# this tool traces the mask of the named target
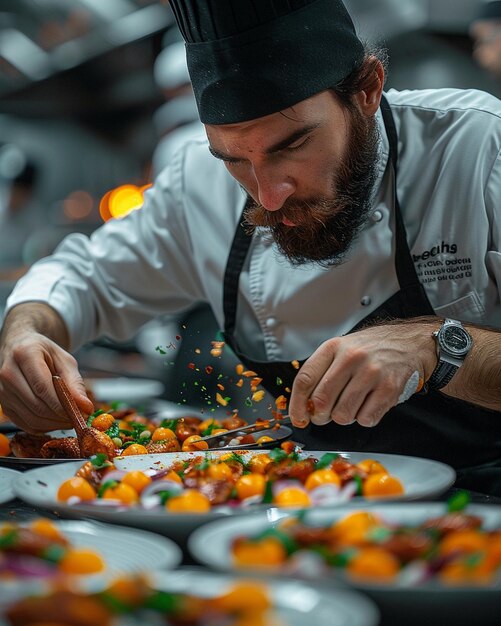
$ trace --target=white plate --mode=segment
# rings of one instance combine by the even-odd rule
[[[175,567],[182,561],[182,554],[180,549],[173,541],[150,532],[128,528],[121,528],[97,522],[83,521],[53,521],[54,525],[66,536],[72,546],[82,548],[90,548],[99,553],[106,563],[106,569],[98,574],[78,578],[81,583],[84,578],[84,584],[101,586],[106,581],[120,574],[145,572],[156,569],[170,569]],[[13,597],[21,597],[26,590],[35,591],[43,587],[43,581],[32,579],[17,580],[1,583],[0,588],[0,605],[5,603]]]
[[[357,592],[341,589],[333,589],[328,592],[316,589],[309,585],[299,581],[272,581],[266,585],[273,605],[273,612],[286,626],[304,626],[307,622],[317,626],[377,626],[379,619],[378,612],[374,604]],[[186,593],[193,593],[206,597],[212,597],[223,594],[237,581],[236,577],[209,572],[197,571],[185,569],[172,572],[155,572],[152,577],[152,586],[160,591]],[[115,626],[145,626],[147,621],[124,616],[113,622]],[[3,620],[0,612],[0,626],[7,626]]]
[[[15,497],[12,486],[15,479],[20,476],[20,472],[8,468],[0,467],[0,504],[7,502]]]
[[[340,572],[333,569],[332,574],[310,579],[317,585],[346,584],[369,595],[382,610],[384,623],[412,625],[419,624],[470,625],[474,623],[484,626],[501,623],[501,579],[494,585],[485,587],[477,586],[447,587],[435,579],[419,587],[400,587],[390,584],[378,585],[353,582]],[[233,570],[230,547],[236,536],[251,536],[279,523],[295,514],[284,510],[275,510],[272,515],[268,513],[257,513],[244,518],[218,520],[196,530],[188,540],[189,551],[199,561],[217,570],[228,571]],[[373,503],[369,509],[392,523],[417,524],[428,518],[444,514],[446,509],[446,503],[426,502],[422,503]],[[316,525],[328,525],[359,508],[348,505],[337,507],[309,510],[306,518],[307,522]],[[501,528],[501,506],[479,504],[468,506],[468,513],[481,516],[487,529]],[[280,569],[273,574],[281,577],[298,578],[298,574],[291,575]],[[244,570],[251,576],[252,570]],[[267,576],[262,569],[259,574]]]
[[[69,517],[85,517],[152,530],[170,537],[180,542],[185,541],[188,535],[202,524],[227,516],[241,516],[249,513],[249,509],[224,507],[202,514],[173,514],[163,510],[146,510],[138,508],[112,509],[104,506],[85,504],[70,505],[57,501],[57,491],[60,484],[65,480],[73,476],[82,463],[80,461],[42,467],[25,472],[15,481],[14,490],[19,497],[33,505],[58,511]],[[403,481],[406,493],[398,499],[412,499],[436,495],[447,489],[454,482],[455,473],[450,467],[437,462],[410,457],[379,454],[373,456],[379,460],[393,473]],[[153,468],[157,470],[169,465],[178,459],[186,460],[201,453],[179,453],[131,456],[115,460],[116,467],[125,470]],[[342,453],[355,462],[369,456],[361,453]],[[245,459],[262,451],[250,451],[242,453]],[[354,499],[359,505],[368,503],[365,498],[358,497]],[[304,455],[322,456],[325,452],[305,452]],[[278,510],[270,505],[259,505],[260,509]],[[211,455],[223,455],[225,451],[211,451]]]
[[[85,379],[86,384],[93,393],[97,400],[104,402],[122,402],[130,404],[134,404],[147,401],[152,398],[160,396],[164,392],[164,387],[163,383],[157,380],[151,379],[120,377],[114,378],[97,378],[93,379],[89,378]]]

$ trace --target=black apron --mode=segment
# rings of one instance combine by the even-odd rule
[[[424,394],[416,394],[403,404],[393,407],[376,427],[366,428],[355,423],[344,427],[333,422],[323,426],[308,425],[307,429],[295,429],[294,437],[312,450],[330,450],[362,451],[411,455],[439,460],[459,469],[457,484],[480,492],[501,494],[501,468],[494,467],[501,459],[501,413],[476,406],[435,391]],[[397,156],[398,152],[397,133],[389,105],[383,95],[381,109],[390,147],[389,163],[393,170],[393,190],[396,238],[395,265],[400,290],[353,328],[352,332],[378,321],[399,318],[408,318],[425,315],[436,315],[417,276],[409,248],[396,190]],[[236,315],[240,274],[250,246],[252,235],[240,224],[235,234],[227,264],[224,282],[225,341],[244,364],[263,378],[263,386],[275,396],[282,394],[285,387],[291,388],[297,371],[290,362],[261,362],[252,360],[242,353],[235,335]],[[283,382],[279,387],[276,383],[277,378]]]

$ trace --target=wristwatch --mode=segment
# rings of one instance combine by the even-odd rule
[[[432,333],[437,345],[438,364],[427,382],[428,387],[437,390],[442,388],[449,383],[458,369],[462,364],[469,352],[473,344],[472,337],[463,326],[460,321],[449,319],[445,319],[439,330]]]

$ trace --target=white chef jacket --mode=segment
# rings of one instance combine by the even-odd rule
[[[219,323],[223,328],[223,278],[231,243],[242,213],[245,196],[222,162],[211,157],[205,139],[188,142],[147,192],[143,208],[122,219],[110,221],[88,237],[78,233],[67,236],[52,256],[36,263],[16,287],[7,303],[8,308],[25,301],[44,301],[56,309],[67,324],[73,349],[102,335],[121,340],[132,336],[141,324],[160,314],[183,312],[199,302],[209,302]],[[399,140],[397,191],[416,272],[437,315],[501,327],[501,102],[493,96],[476,90],[443,89],[414,91],[388,91]],[[263,232],[256,232],[240,278],[236,334],[243,352],[254,360],[283,361],[307,358],[324,340],[347,332],[399,289],[394,263],[395,242],[391,167],[387,169],[388,143],[380,113],[377,118],[381,134],[378,173],[370,218],[356,240],[344,265],[328,269],[309,264],[298,268],[288,264]]]

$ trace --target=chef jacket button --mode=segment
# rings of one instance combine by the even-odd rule
[[[383,215],[382,211],[378,210],[374,210],[371,216],[372,221],[375,223],[382,221]]]
[[[369,296],[363,296],[360,301],[360,303],[362,306],[366,306],[370,305],[371,301],[371,297]]]
[[[266,321],[266,326],[271,329],[271,328],[275,328],[278,324],[278,320],[274,317],[268,317]]]

